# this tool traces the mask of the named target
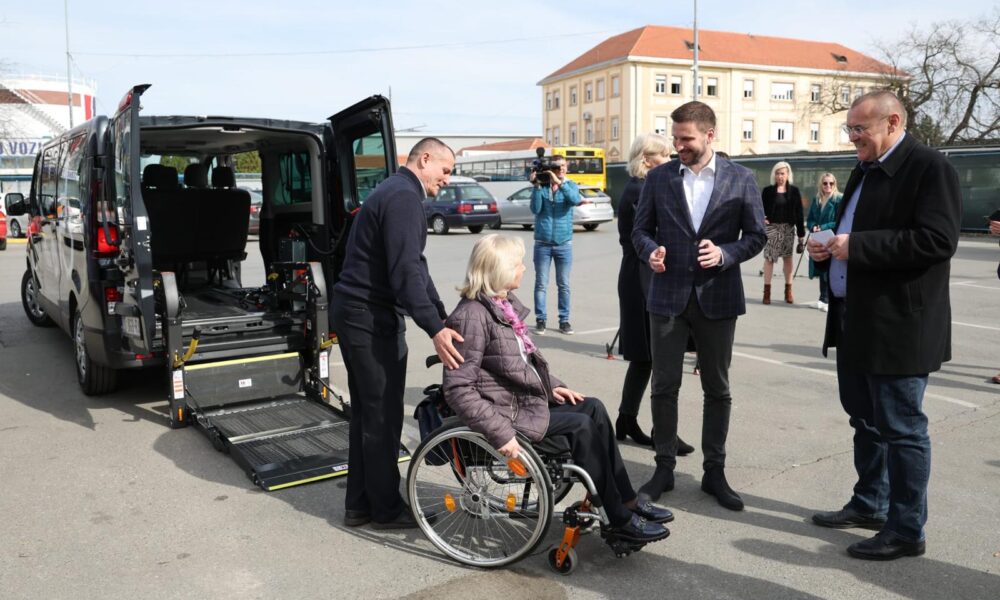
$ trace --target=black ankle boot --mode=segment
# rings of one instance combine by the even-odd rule
[[[694,452],[695,448],[689,444],[685,443],[678,435],[677,440],[677,456],[686,456]]]
[[[615,425],[616,439],[623,442],[627,436],[631,436],[635,443],[640,445],[649,446],[653,446],[653,440],[642,431],[635,417],[618,414]]]
[[[654,502],[658,500],[662,493],[670,491],[674,489],[674,474],[673,469],[662,466],[657,466],[651,479],[638,490],[640,496],[644,496]],[[645,500],[640,497],[640,501]]]

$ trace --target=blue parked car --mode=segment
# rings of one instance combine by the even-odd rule
[[[449,185],[442,187],[436,197],[424,199],[424,209],[428,227],[436,234],[446,234],[451,227],[466,227],[471,233],[479,233],[486,227],[494,227],[499,224],[500,220],[496,201],[487,190],[470,178],[456,177],[451,178]]]

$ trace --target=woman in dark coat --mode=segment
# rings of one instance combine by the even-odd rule
[[[771,172],[771,184],[762,190],[762,197],[767,235],[767,242],[763,252],[764,258],[764,285],[763,304],[770,304],[771,288],[771,279],[775,262],[782,259],[785,284],[784,293],[784,301],[790,304],[794,302],[792,291],[793,264],[792,257],[794,237],[797,233],[800,253],[805,235],[802,199],[799,189],[792,184],[793,178],[791,167],[787,162],[782,161],[775,164]]]
[[[525,270],[523,260],[525,249],[521,239],[491,234],[480,239],[474,246],[461,292],[462,299],[447,320],[447,324],[461,334],[463,341],[455,344],[465,360],[457,369],[444,371],[443,389],[446,400],[465,425],[483,436],[502,455],[516,460],[522,449],[515,434],[520,433],[535,443],[548,436],[559,435],[568,437],[573,461],[592,477],[613,530],[618,537],[641,543],[653,542],[667,537],[670,533],[662,524],[674,519],[670,511],[638,498],[631,484],[613,436],[610,420],[601,402],[571,390],[549,373],[548,364],[534,344],[524,321],[530,311],[510,292],[519,287]]]
[[[623,440],[630,435],[637,444],[652,446],[652,439],[642,431],[637,421],[639,407],[651,376],[652,365],[650,350],[649,319],[646,309],[646,298],[651,272],[647,262],[638,257],[631,240],[635,212],[645,178],[649,170],[669,161],[670,148],[668,140],[659,134],[645,134],[637,137],[631,146],[628,167],[631,176],[620,198],[618,209],[618,226],[622,257],[618,281],[620,308],[619,349],[629,365],[623,386],[621,402],[615,428],[618,440]],[[678,455],[693,453],[693,448],[678,438]]]

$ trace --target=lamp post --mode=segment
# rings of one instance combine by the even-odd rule
[[[699,48],[699,41],[697,19],[697,0],[693,0],[694,8],[693,31],[694,41],[693,72],[692,99],[697,101],[698,97],[699,66],[698,64]]]
[[[68,92],[69,120],[69,128],[73,129],[73,100],[72,85],[71,62],[71,57],[69,49],[69,36],[68,13],[68,0],[64,0],[65,29],[66,43],[67,78]]]

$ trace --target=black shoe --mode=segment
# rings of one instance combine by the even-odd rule
[[[616,436],[619,441],[624,441],[627,436],[632,437],[636,444],[647,446],[653,446],[653,439],[641,430],[636,417],[619,414],[616,420],[615,427]]]
[[[535,335],[545,335],[546,331],[546,321],[541,319],[536,319],[536,325],[534,331]]]
[[[651,501],[637,498],[636,507],[632,510],[636,514],[650,522],[663,524],[674,521],[674,514],[668,509],[654,505]]]
[[[652,478],[639,489],[639,494],[646,497],[650,501],[654,501],[658,500],[662,493],[670,491],[674,489],[674,475],[673,470],[666,467],[657,466]],[[640,503],[644,500],[640,498]]]
[[[715,496],[720,505],[730,510],[737,511],[742,511],[744,508],[744,504],[741,498],[729,485],[725,477],[723,467],[713,467],[706,472],[703,478],[701,488],[705,492],[711,495]]]
[[[371,521],[371,525],[372,529],[379,530],[408,529],[417,528],[418,524],[412,514],[409,506],[404,505],[403,510],[392,520],[385,522]]]
[[[691,454],[694,452],[695,448],[685,442],[678,436],[677,439],[677,456],[686,456]]]
[[[863,515],[848,507],[837,511],[823,512],[816,513],[812,517],[812,521],[816,524],[825,527],[840,529],[853,528],[861,528],[872,529],[877,531],[882,529],[886,522],[885,517],[871,517]]]
[[[366,511],[347,509],[343,520],[344,525],[350,527],[356,527],[364,525],[371,521],[370,513]]]
[[[873,537],[850,545],[847,550],[849,555],[858,559],[883,561],[892,560],[906,556],[919,556],[925,554],[925,541],[915,542],[908,542],[888,531],[883,531],[878,533]]]
[[[560,333],[570,335],[576,333],[569,322],[561,322],[559,325],[559,329]]]
[[[651,522],[633,513],[629,522],[621,526],[602,528],[602,535],[610,543],[621,540],[638,543],[649,543],[665,539],[670,533],[668,529],[661,524]]]

